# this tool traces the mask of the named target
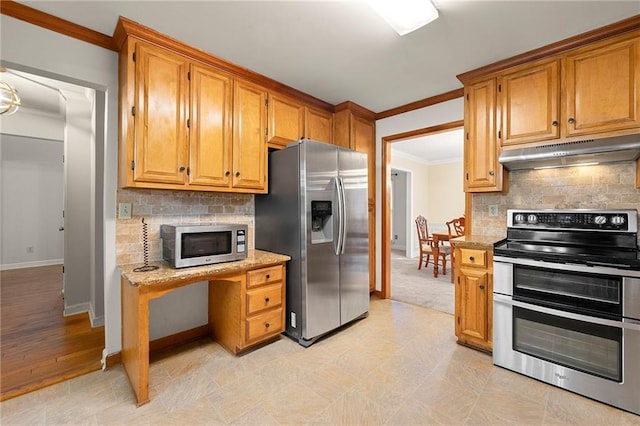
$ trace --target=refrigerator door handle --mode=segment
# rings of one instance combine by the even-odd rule
[[[341,176],[340,179],[340,195],[342,199],[341,220],[342,218],[342,241],[340,253],[343,254],[345,253],[346,240],[347,236],[346,233],[348,225],[347,218],[348,217],[346,209],[347,209],[345,193],[344,186],[344,182]]]
[[[343,242],[343,235],[344,231],[343,226],[343,199],[341,195],[341,190],[340,185],[339,178],[335,177],[334,181],[336,192],[335,192],[338,204],[337,215],[338,222],[337,243],[334,248],[336,255],[340,255],[341,249]]]

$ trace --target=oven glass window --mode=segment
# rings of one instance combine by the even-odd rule
[[[617,320],[622,317],[622,277],[597,274],[590,274],[552,269],[519,265],[514,265],[513,272],[513,299],[535,304],[582,314]]]
[[[564,317],[555,316],[518,307],[513,308],[513,342],[514,350],[567,367],[618,382],[622,382],[622,332],[620,328],[585,322]]]
[[[515,288],[577,298],[581,298],[594,301],[620,304],[622,278],[611,276],[586,274],[515,265],[514,270],[514,284]]]
[[[186,233],[182,234],[181,249],[181,258],[190,258],[226,254],[230,254],[232,245],[232,231],[224,231],[222,232],[210,232]]]

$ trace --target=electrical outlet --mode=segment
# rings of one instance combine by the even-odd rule
[[[398,235],[396,233],[394,236],[394,240],[397,240],[398,239]]]
[[[494,204],[495,205],[490,205],[488,206],[489,216],[498,216],[498,206]]]
[[[33,246],[29,246],[26,248],[26,252],[29,253],[34,253],[34,248]]]
[[[132,217],[132,204],[130,203],[119,203],[118,206],[118,218],[121,219],[131,219]]]

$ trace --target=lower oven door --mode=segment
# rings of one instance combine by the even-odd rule
[[[640,364],[637,360],[640,353],[640,322],[635,320],[616,321],[577,314],[514,300],[508,295],[494,294],[493,351],[494,364],[635,413],[640,415]]]

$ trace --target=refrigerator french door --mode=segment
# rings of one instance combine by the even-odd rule
[[[310,140],[302,140],[269,155],[269,194],[255,196],[255,244],[257,248],[290,255],[292,260],[287,263],[286,304],[286,333],[304,346],[312,344],[317,338],[355,319],[366,315],[369,308],[368,231],[367,198],[367,158],[365,154]]]

